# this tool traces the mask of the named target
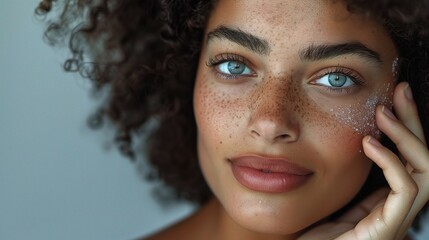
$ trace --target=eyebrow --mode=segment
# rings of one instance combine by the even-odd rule
[[[379,64],[383,62],[382,61],[379,53],[367,47],[363,44],[359,42],[351,42],[347,43],[328,45],[312,45],[298,52],[301,60],[306,61],[314,61],[327,59],[332,58],[343,55],[357,55],[361,57],[365,58],[372,62]]]
[[[357,55],[377,64],[383,63],[382,62],[380,54],[359,42],[349,42],[351,43],[346,43],[327,45],[329,44],[317,45],[312,45],[298,52],[302,61],[313,61],[329,59],[343,55]],[[241,30],[222,25],[207,34],[207,43],[216,38],[230,40],[261,55],[267,55],[271,52],[270,46],[268,41],[252,34]]]
[[[226,39],[233,42],[238,44],[255,52],[261,55],[268,55],[270,51],[270,47],[268,42],[264,39],[258,37],[250,33],[248,33],[239,29],[236,29],[221,25],[212,31],[208,33],[207,38],[207,43],[216,38],[221,39]]]

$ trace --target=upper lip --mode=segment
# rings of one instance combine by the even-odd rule
[[[294,175],[298,175],[302,176],[312,174],[312,171],[295,163],[291,162],[285,158],[279,157],[270,157],[253,154],[246,155],[241,155],[230,158],[229,161],[236,166],[241,167],[246,167],[255,169],[266,172],[278,173],[282,173]]]

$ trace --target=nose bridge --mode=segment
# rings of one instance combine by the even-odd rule
[[[256,90],[254,94],[251,104],[251,109],[254,115],[260,117],[271,118],[275,116],[278,117],[281,115],[282,111],[285,107],[286,103],[283,98],[284,98],[283,94],[278,86],[271,84],[265,84],[261,88]]]
[[[279,140],[279,139],[292,141],[297,138],[299,132],[296,114],[296,107],[297,103],[294,97],[295,93],[293,84],[291,79],[283,78],[277,77],[279,78],[271,78],[263,82],[256,88],[251,100],[250,107],[249,129],[252,136],[270,141]]]

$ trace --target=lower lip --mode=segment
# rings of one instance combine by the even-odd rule
[[[231,164],[233,174],[237,181],[244,186],[252,190],[256,191],[272,193],[281,193],[290,191],[301,186],[307,182],[311,175],[298,175],[283,173],[266,173],[254,168],[239,166]]]

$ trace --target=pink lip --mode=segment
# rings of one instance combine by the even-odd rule
[[[312,171],[287,161],[287,159],[281,158],[276,158],[264,157],[256,155],[245,155],[236,157],[230,159],[233,174],[236,179],[244,186],[252,190],[263,192],[276,193],[280,193],[289,191],[302,185],[310,178],[313,172]]]

